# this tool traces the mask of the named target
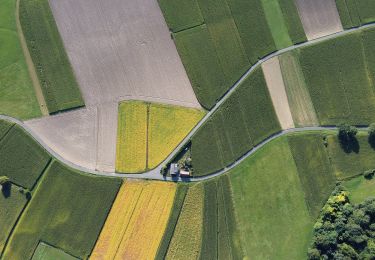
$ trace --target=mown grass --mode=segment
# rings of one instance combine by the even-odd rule
[[[304,31],[297,8],[294,1],[292,0],[279,0],[279,4],[282,12],[284,16],[285,22],[288,29],[288,31],[290,38],[294,44],[295,44],[307,41],[307,38]]]
[[[166,22],[168,26],[172,32],[176,32],[203,24],[204,21],[197,2],[196,0],[159,0],[159,5],[163,12]]]
[[[362,31],[353,33],[301,49],[300,54],[300,62],[311,98],[321,125],[334,125],[343,122],[358,125],[365,125],[375,121],[375,97],[372,83],[368,75],[364,53],[362,38]]]
[[[287,138],[283,137],[273,141],[228,173],[232,186],[234,203],[242,245],[245,256],[250,259],[305,259],[309,242],[311,237],[313,222],[304,199],[304,193],[288,142]]]
[[[14,125],[0,142],[0,176],[5,175],[14,183],[18,185],[31,190],[34,186],[36,182],[43,172],[51,158],[47,151],[43,148],[26,132],[20,126]]]
[[[66,53],[49,5],[48,0],[20,0],[20,20],[30,54],[36,69],[49,112],[52,113],[77,107],[83,106],[84,104],[79,88]]]
[[[192,138],[192,155],[194,171],[194,176],[202,176],[216,171],[230,164],[248,151],[254,146],[269,136],[277,132],[281,129],[272,104],[266,85],[263,73],[261,69],[256,69],[222,105],[209,121],[204,124]]]
[[[375,168],[375,150],[368,142],[368,138],[366,133],[361,132],[356,136],[357,144],[355,141],[352,145],[352,147],[349,151],[342,148],[337,136],[333,135],[328,137],[328,149],[329,153],[336,175],[338,179],[342,179],[354,176],[362,173],[366,170]]]
[[[375,180],[373,179],[369,180],[365,179],[362,175],[352,179],[344,182],[343,185],[349,192],[349,198],[351,202],[355,204],[363,202],[366,198],[375,196]]]
[[[300,179],[305,196],[307,205],[311,215],[314,219],[318,217],[321,209],[325,204],[332,192],[335,186],[336,180],[326,149],[323,142],[323,135],[316,133],[312,133],[308,134],[296,134],[288,136],[289,144],[297,167],[297,171]]]
[[[91,257],[93,259],[154,259],[166,228],[173,204],[176,190],[176,184],[170,182],[126,181],[122,187],[114,203],[107,220],[97,242]],[[147,248],[143,243],[147,241]]]
[[[21,119],[28,119],[41,116],[41,112],[34,91],[20,43],[17,32],[16,23],[16,0],[4,0],[0,2],[0,88],[0,114],[4,114]]]
[[[147,167],[151,169],[154,168],[162,162],[183,139],[202,118],[205,113],[201,110],[183,107],[159,104],[149,104],[149,111],[148,134],[148,163]]]
[[[144,171],[146,169],[147,143],[147,126],[148,122],[147,107],[146,103],[132,101],[130,102],[126,102],[120,103],[119,108],[118,124],[117,143],[116,166],[116,171],[121,172],[132,173]]]
[[[288,100],[294,123],[298,127],[302,126],[306,126],[319,125],[318,119],[308,90],[305,81],[304,76],[299,63],[297,52],[292,51],[279,56],[280,65],[281,69]]]
[[[33,255],[32,260],[46,260],[50,259],[67,260],[78,260],[78,258],[72,256],[59,249],[46,244],[42,242],[40,242]]]
[[[202,236],[203,218],[204,196],[204,188],[203,183],[199,183],[190,187],[185,198],[184,204],[181,212],[172,238],[165,259],[197,259],[201,250]]]
[[[288,32],[288,29],[278,0],[261,0],[267,21],[277,49],[282,49],[292,45],[293,44]]]
[[[179,218],[188,188],[188,186],[184,184],[178,184],[177,187],[172,209],[170,213],[167,226],[165,230],[158,249],[155,259],[160,260],[164,259],[166,255],[173,235]]]
[[[48,244],[61,249],[71,255],[85,260],[91,252],[102,228],[122,181],[118,179],[91,176],[71,169],[56,161],[54,161],[43,175],[42,179],[38,182],[38,186],[14,231],[4,252],[3,259],[30,259],[39,242],[43,241]]]
[[[0,255],[4,248],[6,241],[12,230],[23,209],[27,203],[27,199],[25,195],[20,192],[20,188],[13,184],[12,184],[9,189],[5,190],[0,187],[0,225],[1,229],[0,236]]]

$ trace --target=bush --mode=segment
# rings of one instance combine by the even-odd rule
[[[368,170],[363,173],[364,178],[368,179],[372,179],[375,173],[375,169],[370,169],[372,170]]]

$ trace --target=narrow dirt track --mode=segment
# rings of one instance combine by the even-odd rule
[[[141,174],[121,174],[113,172],[103,172],[90,169],[75,164],[67,160],[53,150],[31,129],[25,124],[19,120],[5,115],[0,115],[0,119],[4,119],[18,124],[24,128],[31,135],[49,152],[59,160],[71,167],[91,174],[102,176],[127,178],[160,180],[171,181],[183,181],[187,182],[192,181],[199,181],[209,179],[223,174],[236,166],[259,149],[271,141],[279,137],[290,133],[316,130],[333,130],[337,128],[333,127],[311,127],[295,128],[284,130],[274,135],[269,137],[256,146],[251,150],[228,167],[215,173],[202,177],[188,178],[180,179],[182,178],[173,179],[169,177],[164,177],[159,174],[163,164],[164,165],[169,162],[191,138],[198,130],[219,108],[223,103],[238,87],[246,78],[249,74],[264,62],[283,53],[296,49],[321,42],[330,39],[354,32],[361,29],[375,27],[375,23],[374,23],[344,31],[307,42],[289,47],[271,54],[259,61],[244,74],[217,103],[202,119],[184,139],[164,161],[157,168]]]
[[[38,102],[41,111],[43,116],[48,116],[49,114],[47,106],[44,97],[40,83],[37,76],[34,64],[30,55],[20,22],[19,15],[19,8],[20,0],[16,0],[16,24],[18,36],[21,44],[21,48],[22,48],[29,73],[35,92]]]

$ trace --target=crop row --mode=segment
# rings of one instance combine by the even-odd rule
[[[263,73],[261,69],[256,69],[223,104],[214,114],[198,131],[192,138],[192,158],[196,176],[206,175],[221,169],[230,164],[263,140],[281,129],[277,118],[268,92]]]
[[[203,107],[211,109],[217,101],[251,65],[256,63],[261,58],[277,49],[275,42],[284,41],[283,45],[289,45],[306,40],[293,0],[270,2],[274,9],[267,17],[261,0],[197,0],[189,1],[188,5],[186,1],[159,0],[168,25],[171,29],[181,58],[198,99]],[[283,30],[273,28],[274,36],[269,27],[281,25]]]
[[[336,0],[337,9],[338,9],[341,21],[344,28],[349,29],[347,28],[357,27],[361,25],[367,24],[375,21],[375,2],[371,0]]]
[[[35,65],[37,73],[39,79],[49,112],[52,113],[77,107],[84,105],[79,88],[74,75],[55,22],[49,5],[48,0],[20,0],[20,20],[30,54]]]

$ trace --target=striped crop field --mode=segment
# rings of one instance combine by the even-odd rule
[[[121,188],[113,205],[103,229],[95,246],[94,250],[90,259],[151,259],[155,258],[160,242],[163,236],[174,200],[176,189],[175,183],[150,182],[146,181],[126,181]]]
[[[154,168],[162,162],[184,138],[199,121],[204,115],[203,110],[162,104],[141,102],[142,101],[128,101],[120,104],[119,111],[119,117],[117,145],[116,171],[124,173],[137,173]]]

